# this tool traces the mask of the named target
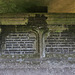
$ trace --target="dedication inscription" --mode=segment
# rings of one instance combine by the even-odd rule
[[[6,35],[5,42],[5,46],[4,44],[5,48],[4,51],[3,49],[4,54],[27,54],[36,53],[37,49],[36,45],[37,47],[37,41],[35,33],[31,32],[21,32],[23,33],[17,32],[19,33],[10,33],[7,37]]]
[[[75,53],[75,36],[71,36],[69,33],[65,32],[50,32],[45,36],[44,37],[43,48],[44,52],[48,54],[49,53],[54,53],[67,54],[71,54]]]

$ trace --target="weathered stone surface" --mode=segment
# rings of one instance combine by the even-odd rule
[[[35,14],[37,13],[31,13],[33,14],[29,13],[22,13],[18,14],[20,13],[14,14],[15,13],[11,14],[0,14],[0,24],[3,25],[26,25],[28,22],[28,17],[31,17],[29,16],[34,17],[35,17]],[[47,18],[48,17],[46,21],[47,21],[48,25],[51,24],[57,24],[70,25],[74,25],[75,23],[75,13],[70,14],[72,13],[66,13],[68,14],[64,13],[63,14],[61,13],[57,14],[59,13],[46,13],[44,14]],[[40,14],[39,12],[38,14]],[[41,12],[41,14],[42,14],[42,13]]]
[[[5,49],[2,49],[5,55],[6,54],[26,54],[27,53],[28,54],[32,53],[36,53],[37,49],[36,50],[37,47],[35,46],[37,46],[36,42],[37,44],[36,40],[37,42],[36,35],[34,33],[30,32],[23,32],[21,33],[11,33],[7,36],[6,37],[4,47],[5,45]]]
[[[47,36],[46,35],[43,37],[47,37],[44,39],[44,43],[43,43],[45,47],[44,48],[46,53],[64,53],[62,54],[69,53],[75,53],[74,51],[75,49],[75,39],[74,41],[75,37],[72,36],[66,32],[52,32],[54,33],[49,32]]]
[[[48,14],[42,15],[42,14],[34,16],[36,15],[34,14],[27,14],[27,19],[29,18],[28,22],[25,22],[24,26],[22,23],[20,26],[18,21],[17,24],[13,23],[14,21],[9,23],[8,24],[4,21],[2,21],[2,19],[4,20],[3,16],[4,15],[0,16],[1,18],[1,24],[3,25],[0,25],[0,74],[3,75],[17,75],[21,74],[26,75],[26,74],[33,75],[39,75],[37,74],[46,75],[73,75],[75,74],[74,70],[75,71],[75,36],[75,18],[74,14]],[[15,20],[14,18],[17,17],[18,19],[25,19],[25,14],[23,14],[19,15],[19,17],[16,16],[18,16],[18,14],[13,16],[13,17],[16,23],[16,18]],[[8,16],[8,15],[4,18],[8,21],[7,17],[12,19],[12,15]],[[9,24],[11,23],[11,25]]]

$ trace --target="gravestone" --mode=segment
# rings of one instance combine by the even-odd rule
[[[9,26],[5,25],[6,26],[2,26],[1,29],[2,29],[1,36],[1,41],[0,39],[1,43],[0,41],[1,45],[0,43],[1,50],[0,53],[1,53],[3,57],[4,55],[6,59],[6,56],[11,57],[12,55],[17,56],[19,57],[20,55],[24,57],[25,58],[35,58],[39,57],[38,44],[38,37],[37,32],[33,31],[35,30],[30,29],[25,26],[16,26],[18,25],[14,26],[14,25]]]
[[[63,55],[67,54],[71,55],[69,54],[75,54],[75,38],[74,34],[73,36],[71,32],[70,34],[70,30],[69,32],[65,30],[66,31],[58,32],[55,31],[53,32],[50,31],[43,35],[43,53],[44,55],[43,56],[45,57],[47,53],[48,55],[55,54],[63,54]]]
[[[36,35],[34,33],[30,32],[23,32],[21,33],[10,33],[7,37],[6,35],[5,41],[5,45],[4,43],[5,49],[1,51],[5,52],[3,53],[6,54],[27,54],[36,53],[37,52],[37,48],[36,45],[37,47],[36,40],[37,42]]]
[[[72,33],[73,31],[74,34],[75,32],[74,33],[75,29],[75,26],[69,25],[72,27],[68,27],[68,25],[64,26],[66,25],[60,24],[51,24],[53,25],[47,24],[48,15],[45,16],[44,14],[34,14],[36,15],[31,16],[33,15],[30,16],[29,14],[28,19],[28,23],[24,25],[4,25],[2,26],[1,24],[1,28],[2,32],[1,30],[0,40],[1,38],[0,43],[1,43],[0,45],[1,53],[4,55],[13,55],[11,54],[18,55],[24,55],[22,54],[29,56],[30,59],[31,54],[34,58],[36,58],[35,56],[41,56],[39,57],[42,58],[47,56],[45,55],[50,55],[48,56],[55,54],[59,55],[60,53],[60,55],[64,54],[62,55],[68,54],[66,55],[75,54],[75,33],[73,36]],[[33,55],[35,54],[35,55],[34,57]],[[71,31],[72,31],[71,33],[70,31]]]

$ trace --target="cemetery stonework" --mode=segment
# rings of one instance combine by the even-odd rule
[[[6,75],[9,75],[10,70],[14,75],[18,75],[22,73],[21,72],[24,74],[27,68],[27,72],[30,68],[30,73],[35,70],[36,74],[37,75],[37,72],[40,73],[39,70],[40,68],[40,71],[46,71],[45,73],[41,72],[41,75],[44,75],[47,71],[47,74],[47,75],[51,74],[52,75],[56,75],[54,74],[61,75],[67,75],[65,74],[72,75],[70,74],[74,75],[75,73],[75,53],[75,14],[49,14],[45,13],[37,14],[28,14],[24,13],[26,14],[4,14],[0,15],[0,63],[1,69],[0,71],[1,75],[5,75],[6,72],[8,73]],[[63,72],[63,70],[65,71],[67,72]],[[4,69],[7,68],[7,70]],[[3,68],[4,72],[2,70]],[[59,71],[60,68],[61,71]],[[14,70],[11,70],[12,69]],[[58,70],[58,73],[57,71]],[[17,72],[18,71],[20,72]]]

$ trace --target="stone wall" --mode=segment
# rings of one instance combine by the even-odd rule
[[[1,23],[3,22],[2,20],[4,19],[8,20],[7,21],[9,24],[7,25],[0,25],[1,30],[0,35],[1,33],[1,42],[0,49],[1,47],[1,52],[0,52],[2,56],[8,57],[10,59],[16,56],[18,56],[18,60],[20,55],[23,59],[28,58],[47,58],[64,59],[68,59],[70,58],[71,60],[75,60],[74,57],[75,57],[74,53],[75,55],[75,36],[74,32],[75,28],[74,23],[72,26],[71,22],[72,24],[74,20],[74,14],[45,14],[20,14],[22,15],[16,14],[18,15],[13,15],[13,18],[12,15],[2,15],[1,18]],[[8,21],[12,20],[13,21],[17,22],[18,23],[16,18],[18,18],[18,20],[22,20],[20,19],[25,17],[24,16],[28,19],[28,22],[25,23],[25,25],[15,25],[15,24],[11,22],[14,25],[8,25],[11,24]],[[71,20],[68,26],[69,18],[71,18]],[[56,18],[58,23],[58,19],[59,21],[58,25],[57,22],[55,25],[56,20],[55,20]],[[52,22],[53,21],[52,25],[50,22]],[[64,21],[64,23],[60,22],[63,21]],[[5,18],[3,17],[5,16]],[[52,19],[54,20],[51,20]]]
[[[73,66],[75,65],[75,20],[75,15],[73,14],[19,14],[14,15],[0,15],[1,24],[0,27],[0,65],[1,69],[0,71],[1,75],[5,75],[5,73],[7,73],[6,75],[9,75],[10,72],[8,71],[15,72],[14,75],[18,75],[22,72],[23,74],[24,75],[24,73],[28,73],[26,72],[25,71],[26,68],[28,72],[30,69],[30,73],[34,74],[32,70],[31,72],[32,68],[37,72],[36,73],[38,72],[42,75],[44,73],[40,72],[39,72],[39,68],[41,72],[44,68],[45,70],[47,75],[52,74],[63,75],[63,73],[65,74],[64,75],[68,74],[69,75],[71,74],[74,75],[75,73],[73,72],[75,69]],[[9,70],[5,70],[6,67]],[[59,68],[61,68],[61,71],[59,71]],[[20,71],[22,71],[21,72],[17,72],[17,70]],[[66,65],[67,66],[66,70],[65,69]],[[72,72],[71,73],[67,73],[70,72]],[[20,24],[19,22],[20,19]],[[63,68],[61,67],[64,66]],[[10,70],[13,69],[12,71]],[[16,66],[17,64],[17,68]],[[3,68],[3,72],[2,70]],[[65,72],[63,71],[67,71]],[[54,65],[56,66],[53,66]],[[72,68],[72,71],[71,70]],[[51,71],[52,70],[54,71]],[[57,73],[58,72],[60,73]]]

